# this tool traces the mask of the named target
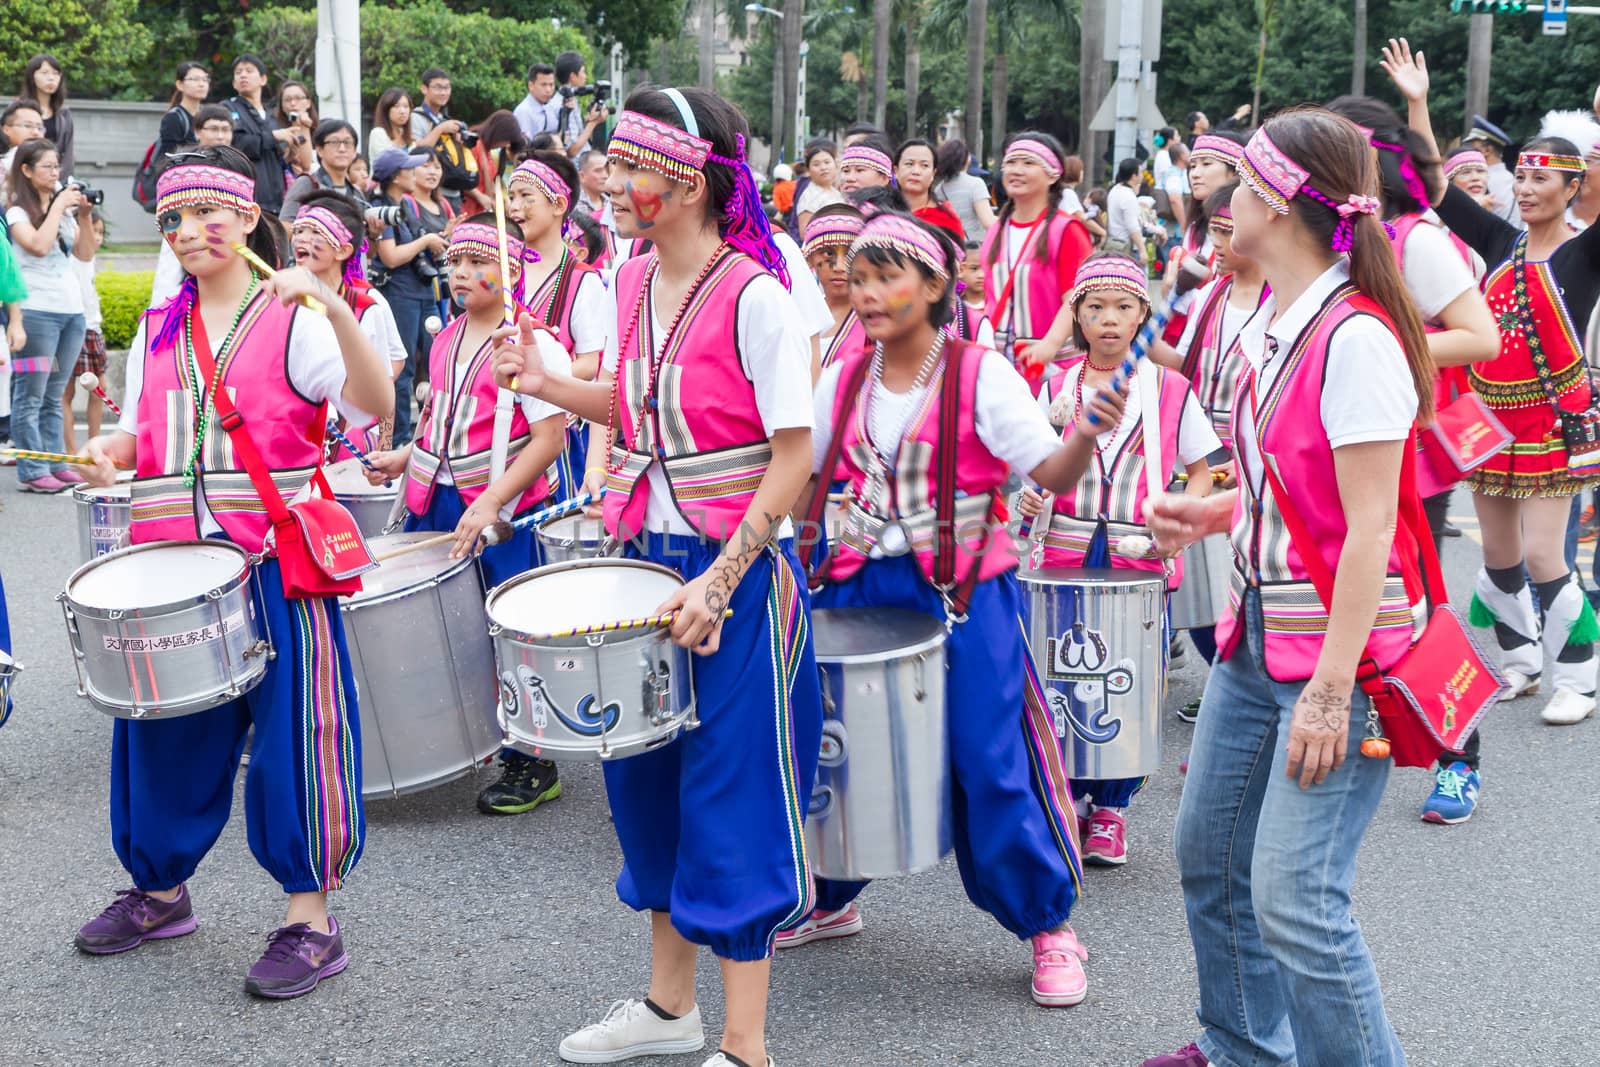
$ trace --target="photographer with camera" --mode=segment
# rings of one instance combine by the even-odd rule
[[[437,312],[439,268],[447,243],[442,235],[425,229],[411,198],[415,190],[415,170],[430,158],[424,154],[410,154],[395,147],[381,152],[372,164],[373,176],[381,190],[368,214],[383,225],[368,278],[388,302],[409,358],[395,381],[396,396],[393,447],[398,448],[410,441],[413,425],[411,384],[417,365],[426,366],[431,347],[431,336],[425,328],[426,319]]]
[[[93,207],[103,201],[103,194],[68,178],[63,186],[58,150],[52,142],[37,138],[18,147],[8,179],[11,206],[6,213],[6,222],[27,293],[22,303],[27,340],[13,355],[11,438],[15,448],[61,453],[65,450],[62,400],[85,339],[86,324],[82,291],[71,257],[88,262],[94,258],[94,238],[90,224]],[[18,458],[17,471],[22,491],[57,494],[84,480],[68,466]]]
[[[568,157],[575,158],[589,147],[595,130],[603,125],[609,115],[608,101],[611,85],[603,79],[594,86],[587,85],[587,72],[584,57],[576,51],[567,51],[557,57],[555,71],[561,102],[559,129]],[[587,107],[581,117],[580,109]]]
[[[444,174],[441,184],[443,194],[457,212],[462,209],[461,194],[478,185],[477,164],[470,151],[478,140],[464,121],[451,117],[447,110],[452,90],[451,77],[440,68],[428,68],[421,77],[423,102],[412,110],[410,120],[415,139],[414,150],[437,149]]]
[[[343,119],[329,119],[319,123],[310,138],[319,163],[314,169],[297,177],[288,190],[280,216],[286,225],[292,225],[301,204],[310,193],[317,189],[330,189],[346,196],[364,210],[368,206],[365,194],[350,181],[349,170],[356,157],[357,135],[354,127]]]

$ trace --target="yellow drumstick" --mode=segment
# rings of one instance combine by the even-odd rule
[[[232,244],[232,248],[256,269],[266,277],[270,278],[275,276],[277,272],[256,254],[244,243]],[[309,310],[322,315],[327,315],[327,307],[323,302],[309,294],[303,294],[297,298],[297,302]]]
[[[509,258],[503,188],[498,181],[494,183],[495,195],[495,216],[501,287],[504,311],[504,324],[509,325],[516,325],[516,315],[509,274]],[[510,392],[517,392],[519,377],[513,376],[509,384]]]
[[[88,466],[95,466],[97,461],[87,457],[70,454],[7,448],[1,451],[20,459],[26,459],[67,465]]]
[[[542,636],[549,639],[568,638],[627,629],[664,627],[671,625],[678,617],[679,611],[671,611],[660,615],[579,627],[547,634]],[[724,619],[730,618],[734,614],[732,609],[728,609],[720,616]]]

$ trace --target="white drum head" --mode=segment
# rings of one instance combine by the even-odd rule
[[[579,512],[574,514],[553,519],[543,524],[539,529],[539,536],[549,542],[563,544],[598,544],[606,537],[603,519],[589,517]]]
[[[96,610],[128,610],[170,604],[203,595],[236,579],[247,569],[247,555],[241,548],[227,543],[186,542],[133,547],[89,563],[69,581],[67,596],[73,603]]]
[[[131,497],[131,485],[123,483],[107,487],[100,487],[84,485],[75,487],[72,494],[75,499],[85,503],[103,502],[129,504]]]
[[[486,605],[491,620],[507,628],[528,634],[545,634],[648,617],[684,583],[681,577],[649,565],[627,560],[608,560],[556,565],[500,587]]]
[[[409,553],[380,563],[378,568],[362,575],[362,591],[344,600],[352,605],[387,594],[397,592],[434,579],[449,571],[471,563],[470,559],[448,559],[453,544],[446,542],[441,544]],[[373,556],[378,557],[403,546],[439,536],[440,531],[416,531],[369,538],[368,544]]]
[[[365,470],[357,459],[351,458],[324,467],[324,475],[336,496],[382,496],[393,497],[398,491],[397,485],[386,486],[381,483],[375,486],[366,481]]]

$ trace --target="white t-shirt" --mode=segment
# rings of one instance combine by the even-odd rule
[[[975,430],[987,449],[1021,475],[1027,475],[1056,451],[1063,441],[1033,400],[1030,388],[1011,362],[991,349],[983,352],[975,391]],[[929,387],[894,394],[879,383],[873,389],[869,433],[875,445],[893,441],[897,449],[910,419]],[[832,440],[834,403],[843,365],[837,363],[823,370],[813,397],[816,428],[813,433],[813,473],[820,472]]]
[[[757,409],[769,438],[781,429],[812,428],[810,335],[800,324],[795,300],[774,275],[753,278],[740,295],[736,315],[736,337],[744,373],[753,385]],[[659,462],[652,460],[645,471],[650,484],[645,519],[647,531],[695,535],[695,531],[679,512]],[[618,336],[613,332],[607,339],[603,368],[615,377],[618,360]],[[654,300],[649,300],[653,335],[663,346],[668,322],[664,323]],[[632,314],[632,308],[619,310],[620,314]]]
[[[1109,239],[1129,242],[1137,247],[1142,239],[1143,229],[1137,194],[1125,183],[1116,183],[1107,194],[1107,234]]]
[[[154,274],[150,303],[150,307],[159,307],[177,293],[185,277],[185,272],[167,241],[163,239],[159,245],[158,258]]]
[[[1178,428],[1178,454],[1175,458],[1175,466],[1184,468],[1203,459],[1222,447],[1193,390],[1187,390]],[[1129,435],[1137,430],[1142,433],[1141,376],[1135,375],[1130,379],[1128,394],[1122,418],[1117,426],[1097,434],[1097,445],[1103,453],[1116,454],[1123,446]],[[1064,380],[1057,396],[1065,399],[1070,413],[1084,365],[1080,360],[1064,372]],[[1047,390],[1041,390],[1036,404],[1048,417],[1052,404]],[[1169,465],[1175,457],[1168,457]]]
[[[1437,225],[1424,221],[1414,226],[1407,235],[1404,245],[1402,261],[1402,274],[1405,285],[1424,320],[1436,323],[1441,312],[1464,293],[1477,287],[1473,273],[1445,231]]]
[[[794,207],[796,218],[804,214],[813,214],[828,205],[848,203],[846,197],[835,188],[824,187],[811,181],[801,193]]]
[[[1417,397],[1407,361],[1397,338],[1375,317],[1359,314],[1342,323],[1330,340],[1320,405],[1322,423],[1332,448],[1361,443],[1403,440],[1411,430],[1417,411]],[[1277,299],[1271,295],[1239,334],[1240,349],[1259,375],[1258,395],[1263,397],[1279,375],[1298,335],[1331,293],[1349,279],[1348,264],[1342,259],[1312,283],[1302,295],[1274,321]],[[1234,443],[1241,471],[1258,487],[1264,479],[1255,444],[1252,407],[1247,394],[1240,396],[1234,411]],[[1269,355],[1268,338],[1276,344]]]
[[[369,426],[375,419],[343,401],[342,394],[346,380],[346,373],[334,329],[323,316],[302,312],[294,316],[290,330],[286,363],[290,384],[300,396],[314,403],[326,402],[353,426]],[[136,436],[138,429],[138,413],[143,384],[146,321],[142,319],[131,342],[126,368],[122,413],[117,425],[119,431]],[[222,531],[201,497],[199,526],[202,537]]]
[[[397,376],[409,356],[406,346],[400,337],[397,324],[387,300],[375,289],[369,289],[368,293],[375,301],[360,318],[360,326],[378,354],[391,364],[391,377]]]
[[[833,315],[799,245],[782,230],[774,230],[775,243],[783,255],[791,284],[790,293],[795,305],[806,339],[832,329],[834,324]]]
[[[1075,190],[1070,187],[1063,189],[1060,202],[1060,210],[1068,214],[1080,217],[1084,216],[1084,205]]]
[[[63,216],[59,224],[57,239],[50,244],[45,256],[34,256],[23,248],[13,232],[12,242],[14,255],[27,288],[27,294],[22,303],[23,309],[70,315],[84,313],[82,293],[78,277],[70,262],[75,259],[70,250],[76,239],[77,227],[75,218],[70,213]],[[31,222],[25,208],[14,206],[6,211],[6,222],[14,229],[18,224]]]
[[[1220,313],[1221,317],[1218,339],[1220,351],[1226,353],[1231,347],[1240,330],[1257,311],[1256,307],[1236,307],[1229,298],[1223,302]],[[1221,278],[1214,278],[1192,294],[1193,298],[1191,305],[1193,312],[1187,320],[1183,333],[1176,347],[1180,357],[1186,357],[1196,338],[1201,310],[1205,307]]]
[[[569,325],[573,342],[572,355],[604,351],[615,320],[615,307],[604,279],[599,271],[586,271],[581,274],[577,284]]]
[[[79,285],[84,312],[86,329],[92,331],[100,331],[103,320],[99,296],[94,284],[97,263],[93,260],[85,261],[69,256],[69,261]]]
[[[535,330],[534,334],[543,366],[548,371],[554,371],[564,375],[571,375],[571,357],[553,334],[545,330]],[[540,398],[517,394],[516,399],[525,419],[531,426],[554,415],[565,415],[563,410]],[[448,462],[440,464],[435,477],[437,484],[454,485]],[[456,397],[451,399],[458,401],[462,391],[469,383],[464,375],[455,384]],[[467,353],[464,348],[457,362],[458,367],[465,367],[476,353]],[[483,417],[493,417],[491,412]]]

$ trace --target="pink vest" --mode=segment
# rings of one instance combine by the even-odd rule
[[[260,552],[271,520],[213,409],[207,422],[195,489],[185,488],[182,475],[194,442],[197,419],[184,330],[179,331],[175,345],[152,351],[159,320],[151,313],[147,317],[143,384],[137,404],[136,478],[131,487],[131,543],[202,537],[195,508],[195,491],[203,489],[206,505],[229,539],[250,552]],[[287,379],[286,364],[290,327],[297,311],[259,292],[240,318],[233,341],[217,369],[250,434],[286,501],[305,486],[322,459],[327,406],[300,397]]]
[[[825,368],[848,357],[866,350],[868,343],[864,330],[853,308],[846,316],[833,336],[822,342],[820,366]]]
[[[1048,529],[1043,533],[1044,567],[1081,567],[1100,518],[1106,519],[1112,567],[1164,572],[1162,559],[1132,559],[1116,554],[1117,540],[1131,534],[1150,536],[1143,518],[1143,505],[1148,495],[1144,456],[1143,417],[1119,443],[1090,462],[1072,493],[1054,496]],[[1171,467],[1176,467],[1180,425],[1190,383],[1180,373],[1161,367],[1157,373],[1162,454],[1170,467],[1160,480],[1164,487],[1170,480]],[[1068,381],[1077,381],[1070,364],[1066,373],[1047,386],[1053,401]],[[1182,557],[1172,561],[1173,569],[1167,586],[1176,590],[1182,579]],[[1064,435],[1072,433],[1074,420],[1069,418]],[[1141,409],[1150,399],[1140,395]]]
[[[593,270],[577,258],[570,249],[563,246],[562,262],[537,293],[529,297],[529,306],[535,316],[555,333],[562,346],[571,354],[576,354],[571,328],[571,320],[577,296],[586,276]]]
[[[1047,249],[1044,258],[1035,257],[1034,250],[1038,237],[1037,230],[1030,235],[1018,261],[1018,276],[1007,301],[1011,309],[999,307],[999,301],[1009,274],[1005,244],[1007,229],[1013,225],[1009,222],[989,228],[980,254],[987,265],[985,304],[987,316],[997,331],[1010,330],[1017,339],[1037,340],[1048,332],[1073,282],[1072,278],[1058,278],[1058,266],[1062,243],[1071,227],[1084,225],[1063,211],[1059,211],[1046,223]],[[991,250],[996,258],[990,264]],[[1014,353],[1002,353],[1014,358]],[[1018,236],[1027,231],[1019,229]]]
[[[859,571],[881,540],[886,520],[898,519],[926,577],[933,582],[938,472],[935,468],[940,433],[939,406],[944,367],[933,377],[907,427],[890,475],[881,481],[868,475],[877,468],[867,430],[872,379],[868,373],[857,397],[847,396],[845,387],[857,362],[871,357],[862,352],[843,363],[832,413],[833,432],[841,435],[840,462],[830,478],[847,481],[849,498],[842,533],[824,576],[831,581],[844,581]],[[954,526],[957,546],[956,581],[965,577],[973,554],[981,554],[979,577],[983,581],[1016,568],[1015,544],[1004,528],[1004,515],[995,515],[991,496],[1005,484],[1009,471],[1005,462],[992,454],[977,435],[975,414],[978,376],[984,348],[966,343],[959,384],[956,453],[957,460]],[[847,401],[854,401],[848,416],[845,411]]]
[[[1239,384],[1247,364],[1236,343],[1227,353],[1221,350],[1221,336],[1224,314],[1233,285],[1231,275],[1224,277],[1213,287],[1200,311],[1194,337],[1183,363],[1183,373],[1189,380],[1223,444],[1231,450],[1233,411],[1237,400]]]
[[[1374,315],[1388,325],[1387,317],[1374,302],[1348,285],[1331,295],[1297,339],[1270,391],[1260,388],[1253,371],[1248,371],[1241,386],[1240,403],[1250,405],[1256,445],[1261,456],[1274,466],[1329,569],[1335,573],[1348,530],[1338,493],[1332,449],[1321,419],[1320,405],[1329,341],[1340,324],[1357,314]],[[1238,647],[1242,631],[1237,615],[1248,583],[1259,584],[1265,624],[1265,653],[1268,672],[1275,680],[1289,682],[1308,679],[1314,672],[1328,626],[1328,613],[1310,581],[1299,550],[1293,545],[1270,486],[1261,478],[1259,501],[1251,478],[1242,478],[1231,537],[1235,557],[1228,610],[1218,625],[1216,637],[1221,656],[1226,659]],[[1384,585],[1368,647],[1381,670],[1392,666],[1410,646],[1418,622],[1417,601],[1406,588],[1398,546],[1391,546]]]
[[[621,340],[617,376],[617,429],[611,446],[604,511],[606,529],[624,540],[643,532],[649,491],[646,469],[652,461],[660,461],[679,512],[696,531],[719,542],[734,538],[772,457],[752,383],[744,371],[737,340],[738,299],[748,284],[768,273],[751,258],[726,246],[689,296],[676,331],[669,338],[656,337],[646,283],[658,267],[655,255],[627,260],[615,278]],[[659,352],[653,390],[650,383],[652,358]]]
[[[497,394],[489,345],[481,347],[464,366],[457,361],[468,319],[465,315],[453,319],[434,339],[430,359],[430,378],[434,386],[426,413],[416,431],[407,468],[406,505],[413,514],[422,515],[428,510],[440,464],[447,460],[453,483],[468,508],[490,483],[494,417]],[[508,468],[530,442],[530,428],[520,404],[514,402],[506,460]],[[520,513],[549,496],[548,478],[542,473],[516,504],[513,512]]]

